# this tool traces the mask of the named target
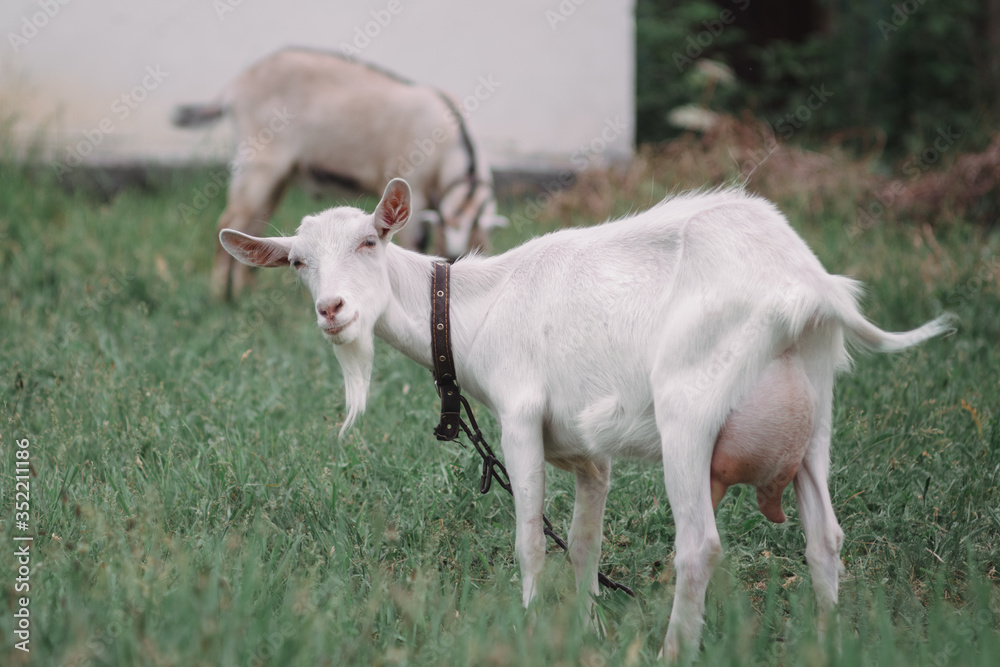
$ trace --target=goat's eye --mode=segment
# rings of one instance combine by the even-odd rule
[[[300,259],[296,259],[292,261],[292,266],[297,270],[301,269],[301,268],[305,267],[305,263],[301,260]]]
[[[359,249],[363,249],[374,248],[377,244],[375,237],[369,236],[364,239],[360,244]]]

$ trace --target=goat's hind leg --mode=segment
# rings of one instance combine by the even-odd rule
[[[821,636],[825,633],[838,599],[839,579],[843,567],[840,557],[844,535],[835,515],[828,486],[832,406],[832,386],[827,386],[820,393],[818,418],[814,426],[813,436],[801,465],[794,479],[794,485],[801,519],[806,538],[806,558],[809,566],[818,609],[818,629]]]
[[[260,235],[275,209],[292,173],[291,165],[266,161],[259,156],[252,161],[235,166],[227,197],[227,205],[219,219],[217,233],[226,227],[252,235]],[[218,299],[236,297],[251,281],[250,267],[242,264],[236,260],[217,242],[212,278],[213,293]]]
[[[676,573],[676,583],[672,608],[663,651],[668,661],[675,662],[682,652],[698,651],[703,624],[706,589],[723,551],[715,520],[710,479],[710,465],[714,435],[705,426],[708,420],[694,420],[676,415],[672,417],[661,416],[658,403],[657,425],[661,435],[666,489],[676,529],[674,566]]]
[[[657,430],[660,436],[666,488],[676,531],[674,564],[676,583],[671,614],[664,645],[664,655],[670,661],[676,661],[682,652],[690,654],[698,651],[704,620],[706,590],[715,568],[722,556],[722,547],[715,519],[714,505],[725,491],[725,485],[712,485],[712,458],[720,430],[731,410],[732,398],[739,392],[749,393],[771,354],[772,343],[766,337],[751,343],[725,338],[719,341],[715,357],[728,359],[715,371],[709,372],[706,366],[713,358],[700,349],[686,349],[673,344],[658,357],[651,377]],[[663,332],[663,339],[669,341],[700,341],[703,327],[687,324],[684,328]]]

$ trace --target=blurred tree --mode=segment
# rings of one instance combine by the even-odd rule
[[[734,113],[747,109],[773,124],[808,105],[816,106],[814,89],[824,86],[831,93],[818,109],[812,107],[795,135],[797,140],[814,140],[844,130],[852,130],[863,148],[863,137],[883,133],[891,153],[917,151],[947,127],[960,134],[967,149],[981,148],[995,131],[1000,90],[1000,0],[953,0],[946,4],[914,0],[636,0],[638,141],[658,141],[679,134],[667,121],[671,108],[700,101],[703,93],[691,67],[698,58],[712,58],[732,66],[740,84],[713,94],[711,108]]]

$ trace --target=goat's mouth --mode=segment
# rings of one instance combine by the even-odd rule
[[[349,320],[341,324],[330,324],[320,325],[321,331],[326,335],[332,337],[336,337],[357,320],[359,316],[359,312],[356,312]]]

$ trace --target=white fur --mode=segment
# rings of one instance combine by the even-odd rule
[[[710,494],[710,462],[717,436],[729,416],[743,404],[767,369],[780,357],[806,375],[816,418],[794,483],[807,539],[807,555],[820,608],[828,611],[836,601],[843,535],[834,515],[827,486],[833,375],[847,364],[844,336],[869,349],[900,349],[947,330],[947,317],[905,334],[887,334],[865,320],[856,308],[857,283],[828,273],[773,205],[735,189],[674,197],[635,217],[584,229],[569,229],[538,238],[500,256],[466,258],[453,264],[451,315],[456,370],[462,389],[483,403],[500,420],[502,449],[513,488],[517,521],[516,540],[525,605],[533,598],[546,549],[541,520],[546,460],[576,473],[577,495],[570,535],[570,553],[581,589],[597,594],[596,565],[600,557],[601,527],[612,459],[621,455],[661,462],[676,529],[676,591],[665,643],[667,657],[676,658],[682,646],[697,647],[702,625],[705,589],[721,550]],[[299,270],[317,303],[345,300],[336,326],[357,314],[357,320],[332,339],[342,364],[350,346],[364,342],[363,363],[345,363],[350,421],[363,409],[372,335],[377,335],[426,368],[432,367],[429,288],[434,260],[386,242],[406,222],[406,184],[396,179],[372,216],[356,209],[338,208],[305,219],[294,238],[255,240],[231,231],[222,232],[221,243],[242,261],[256,261],[246,247],[303,259],[308,267]],[[363,238],[379,236],[377,248],[358,248]]]
[[[227,86],[217,104],[179,108],[176,122],[183,126],[197,126],[226,114],[232,115],[240,145],[233,160],[227,205],[219,220],[219,229],[232,228],[252,234],[260,234],[289,183],[295,178],[317,193],[326,187],[311,174],[323,171],[353,182],[360,191],[379,194],[393,177],[405,175],[413,189],[413,209],[431,226],[437,251],[453,257],[487,244],[489,228],[507,223],[497,214],[490,169],[474,144],[457,106],[439,90],[402,79],[374,67],[333,53],[287,48],[257,62]],[[235,262],[219,247],[213,274],[213,288],[219,296],[239,292],[251,278],[246,267]],[[413,223],[396,240],[407,248],[416,249],[424,234],[423,225]],[[474,182],[468,179],[470,164],[474,171]]]

